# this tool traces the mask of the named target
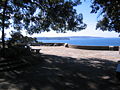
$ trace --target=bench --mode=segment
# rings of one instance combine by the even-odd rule
[[[37,55],[39,53],[41,49],[31,49],[31,51],[36,53]]]

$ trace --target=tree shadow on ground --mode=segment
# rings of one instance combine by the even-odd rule
[[[111,61],[102,59],[94,58],[82,58],[78,59],[69,57],[63,57],[59,56],[49,55],[42,54],[41,56],[44,60],[45,61],[41,64],[35,64],[29,67],[24,69],[24,70],[12,72],[8,72],[0,73],[0,90],[14,90],[12,89],[19,90],[103,90],[119,90],[120,86],[119,85],[115,83],[115,72],[116,64],[118,63]]]

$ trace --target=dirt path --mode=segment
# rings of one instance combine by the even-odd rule
[[[47,46],[48,47],[44,46],[39,46],[41,47],[37,46],[33,48],[40,48],[41,49],[41,53],[52,55],[54,55],[66,57],[70,57],[78,59],[83,58],[94,58],[105,59],[117,62],[119,59],[120,61],[120,55],[118,51],[108,51],[94,50],[88,50],[80,49],[66,48],[62,46],[61,47]]]

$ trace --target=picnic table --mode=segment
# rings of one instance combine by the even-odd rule
[[[29,44],[20,44],[17,46],[22,47],[28,49],[32,52],[35,52],[36,54],[40,53],[40,51],[41,49],[29,46],[31,45]]]
[[[31,47],[31,51],[36,53],[36,54],[40,53],[40,50],[42,49],[32,48]]]

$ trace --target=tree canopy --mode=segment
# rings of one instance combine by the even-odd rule
[[[2,35],[3,49],[5,45],[4,41],[5,42],[4,38],[5,36],[4,29],[6,29],[12,27],[16,30],[18,31],[21,30],[27,30],[27,31],[29,34],[38,33],[46,31],[54,30],[57,32],[61,32],[65,33],[68,30],[74,31],[78,31],[86,28],[86,24],[83,23],[83,18],[82,14],[77,14],[76,10],[73,8],[76,6],[80,4],[81,4],[80,0],[0,0],[0,30],[2,30]]]
[[[77,31],[85,28],[86,26],[87,25],[82,22],[83,18],[82,14],[77,15],[76,11],[73,7],[78,5],[81,4],[80,0],[0,0],[0,29],[2,29],[3,25],[3,15],[4,17],[4,27],[7,28],[12,27],[17,30],[19,30],[26,29],[30,34],[37,33],[45,31],[50,31],[51,29],[56,31],[59,32],[66,32],[66,30],[68,30]]]
[[[91,13],[98,13],[96,12],[100,11],[99,14],[100,15],[104,16],[103,17],[102,19],[98,21],[96,28],[96,29],[100,29],[104,31],[106,30],[111,31],[115,31],[119,33],[120,31],[120,0],[91,0],[92,2],[92,6],[91,4],[92,9]]]

